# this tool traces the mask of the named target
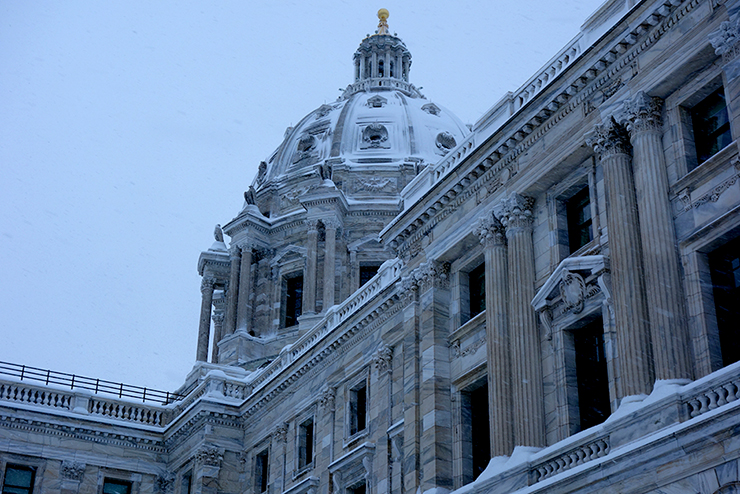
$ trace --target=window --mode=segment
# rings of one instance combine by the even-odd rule
[[[379,60],[378,63],[378,77],[384,77],[384,62],[383,60]]]
[[[131,494],[131,489],[132,483],[127,481],[112,479],[105,479],[103,487],[103,494]]]
[[[464,462],[463,483],[467,484],[475,480],[485,469],[490,459],[490,441],[488,395],[487,379],[483,379],[465,389],[461,394],[463,445],[462,455]]]
[[[719,87],[691,109],[691,119],[698,164],[702,163],[731,143],[732,139],[727,109],[723,87]]]
[[[302,312],[303,280],[303,275],[286,278],[285,307],[285,318],[284,327],[290,327],[298,324],[298,319]]]
[[[367,385],[365,381],[362,382],[350,390],[349,416],[350,430],[350,436],[366,429],[367,425]]]
[[[590,242],[593,238],[590,194],[588,187],[584,187],[578,192],[565,202],[567,219],[569,249],[571,254]]]
[[[182,476],[181,484],[181,488],[180,490],[181,494],[191,494],[192,482],[192,471],[189,471]]]
[[[599,424],[605,421],[611,413],[609,397],[607,365],[604,348],[603,324],[602,319],[598,318],[585,326],[573,331],[578,401],[579,423],[578,429],[583,430]]]
[[[737,323],[740,319],[740,236],[709,253],[709,261],[720,346],[723,367],[740,360],[740,328]]]
[[[359,483],[355,484],[352,486],[347,488],[346,491],[347,494],[366,494],[366,484],[363,480]]]
[[[3,485],[3,494],[28,494],[32,493],[33,489],[35,474],[35,469],[25,466],[8,464],[6,470]]]
[[[308,466],[313,460],[314,426],[313,416],[300,424],[298,430],[298,468],[300,469]]]
[[[255,483],[255,490],[259,493],[266,492],[268,487],[269,470],[268,469],[268,450],[265,450],[255,456],[255,467],[254,471]]]
[[[470,308],[470,314],[471,318],[485,310],[485,264],[481,264],[470,272],[468,276],[469,280]]]
[[[360,287],[367,283],[370,279],[376,275],[379,269],[379,265],[369,265],[365,266],[360,266]]]

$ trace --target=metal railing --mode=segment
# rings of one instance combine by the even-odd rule
[[[95,394],[103,393],[129,399],[153,402],[165,405],[184,398],[179,394],[142,387],[81,376],[0,361],[0,374],[14,377],[24,382],[24,380],[42,382],[48,385],[54,385],[76,389],[82,389],[90,391]]]

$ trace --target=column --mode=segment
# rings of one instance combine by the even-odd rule
[[[672,211],[668,196],[669,186],[662,144],[662,99],[648,97],[644,92],[640,92],[626,106],[629,121],[628,125],[633,151],[633,167],[640,231],[641,235],[645,284],[656,379],[691,379],[693,375],[689,351],[689,340],[684,307],[685,299],[683,294]]]
[[[714,48],[716,54],[722,57],[721,62],[723,73],[723,83],[727,97],[727,107],[733,140],[740,140],[740,12],[736,5],[732,8],[727,7],[731,15],[729,20],[721,23],[720,29],[710,34],[709,39]]]
[[[241,255],[237,310],[237,315],[236,330],[241,331],[246,331],[251,329],[251,325],[252,305],[250,299],[252,288],[251,276],[252,252],[253,248],[251,244],[246,244],[241,246]]]
[[[339,223],[334,219],[323,220],[325,228],[325,246],[324,269],[323,311],[326,312],[328,308],[334,305],[335,301],[335,281],[336,271],[335,267],[336,245],[336,236]]]
[[[421,428],[420,403],[420,359],[418,287],[412,276],[402,279],[399,303],[403,304],[403,325],[402,329],[403,339],[403,406],[404,426],[403,430],[402,475],[403,492],[416,493],[420,486],[420,444]]]
[[[598,154],[603,169],[606,197],[608,239],[613,288],[613,303],[617,336],[617,343],[620,374],[617,388],[619,399],[633,395],[645,395],[651,392],[653,380],[651,366],[652,359],[641,257],[641,243],[639,231],[636,199],[630,160],[630,147],[625,130],[611,118],[603,125],[597,126],[593,135],[588,140]]]
[[[208,350],[210,331],[211,315],[211,311],[215,279],[208,277],[203,277],[201,284],[202,302],[201,306],[198,337],[197,344],[196,360],[206,362],[208,358]]]
[[[544,413],[540,341],[538,327],[531,301],[534,297],[534,248],[532,239],[533,219],[532,211],[533,199],[513,193],[507,198],[503,199],[496,209],[496,215],[505,228],[508,245],[507,263],[508,267],[508,286],[510,353],[516,357],[512,359],[512,381],[514,436],[515,444],[519,446],[544,447]]]
[[[307,220],[306,224],[308,228],[307,237],[307,247],[306,274],[304,278],[303,307],[303,314],[314,314],[316,310],[317,274],[317,257],[318,235],[318,220]]]
[[[510,343],[508,323],[508,258],[504,228],[492,214],[488,213],[485,217],[481,218],[476,232],[484,246],[485,268],[485,295],[486,317],[488,394],[491,457],[507,456],[512,453],[514,445],[514,436],[512,414]]]
[[[224,336],[234,333],[236,322],[236,312],[238,297],[239,276],[240,266],[240,251],[237,246],[233,246],[230,250],[230,270],[229,287],[227,295],[227,300],[226,315],[224,331]]]
[[[211,355],[211,363],[218,363],[218,342],[221,338],[223,333],[223,326],[225,318],[223,311],[219,312],[218,311],[212,315],[214,330],[214,342]]]
[[[350,289],[350,294],[354,293],[359,287],[359,267],[357,261],[357,248],[349,248],[349,267]]]

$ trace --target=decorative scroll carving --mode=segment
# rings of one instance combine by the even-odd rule
[[[631,149],[628,136],[623,126],[619,125],[613,117],[609,117],[606,123],[596,126],[593,133],[587,139],[587,144],[593,147],[595,152],[599,155],[600,159],[604,159],[617,154],[629,154]]]
[[[565,271],[562,276],[561,281],[559,285],[561,297],[564,302],[566,310],[571,310],[577,314],[583,311],[584,305],[584,301],[586,297],[586,287],[583,277],[576,273]]]
[[[354,188],[356,192],[368,192],[372,193],[385,192],[393,192],[395,189],[395,180],[387,177],[367,177],[365,178],[357,178],[355,181],[355,186]]]
[[[435,141],[436,146],[446,154],[448,152],[457,145],[456,141],[453,135],[447,131],[443,131],[438,134]]]
[[[320,407],[327,411],[331,411],[335,410],[335,406],[336,392],[335,388],[327,387],[322,390],[319,400]]]
[[[432,261],[425,263],[421,263],[419,267],[412,271],[411,276],[420,291],[424,291],[432,286],[441,288],[445,288],[449,287],[449,275],[450,267],[449,263]]]
[[[197,461],[203,465],[219,467],[223,459],[223,454],[218,448],[214,447],[204,446],[196,453],[195,457]]]
[[[376,369],[380,372],[391,371],[391,367],[393,354],[393,350],[388,346],[384,345],[377,350],[373,356],[373,363]]]
[[[214,288],[216,281],[214,278],[210,277],[203,277],[201,283],[201,292],[204,293],[211,292]]]
[[[532,208],[534,203],[534,199],[516,193],[512,193],[509,197],[502,199],[499,205],[496,209],[496,216],[507,231],[519,228],[532,228],[533,216]]]
[[[452,351],[454,358],[459,358],[464,357],[470,354],[474,354],[475,352],[486,344],[487,340],[486,336],[482,336],[482,337],[475,341],[464,349],[461,348],[461,340],[456,340],[450,343],[450,347]]]
[[[740,15],[736,15],[735,17],[727,21],[722,22],[719,29],[708,36],[711,44],[715,49],[715,53],[723,57],[723,62],[726,63],[740,56]]]
[[[283,423],[276,428],[273,434],[277,442],[284,443],[287,441],[288,429],[288,423]]]
[[[625,103],[625,110],[627,114],[627,129],[629,133],[652,131],[660,131],[662,127],[662,111],[663,101],[659,98],[652,98],[645,93],[641,91],[631,100]]]
[[[71,461],[69,460],[63,460],[60,470],[60,473],[63,479],[75,481],[80,482],[83,478],[86,465],[85,463]]]
[[[379,123],[371,123],[363,129],[362,136],[363,141],[371,148],[375,148],[388,147],[384,144],[388,139],[388,131],[386,127]]]

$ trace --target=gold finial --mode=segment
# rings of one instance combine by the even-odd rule
[[[378,30],[377,34],[381,35],[385,35],[389,34],[388,29],[387,19],[389,16],[389,12],[386,8],[382,8],[378,11],[377,15],[380,20],[378,26]]]

